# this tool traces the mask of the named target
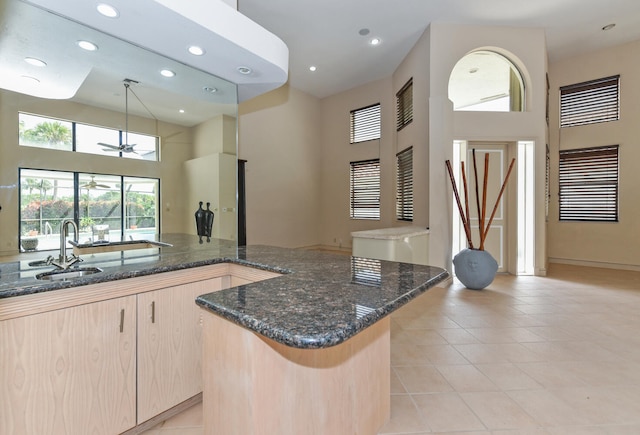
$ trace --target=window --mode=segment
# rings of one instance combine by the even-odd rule
[[[350,112],[350,144],[372,140],[379,139],[381,135],[381,120],[380,103],[370,106],[354,110]]]
[[[158,137],[140,134],[102,127],[61,120],[23,113],[19,113],[19,145],[102,155],[154,161],[158,161]],[[128,139],[129,144],[136,144],[131,148],[119,149],[121,144],[126,144]]]
[[[396,201],[396,216],[398,220],[409,221],[413,221],[413,166],[412,147],[401,152],[396,155],[397,160]]]
[[[412,79],[410,79],[396,95],[397,101],[397,131],[399,131],[413,121],[413,102]]]
[[[522,75],[516,66],[506,57],[496,52],[485,50],[478,50],[464,56],[457,62],[452,71],[449,78],[448,95],[456,111],[521,112],[525,110],[525,82]]]
[[[567,127],[619,120],[619,75],[566,86],[560,88],[560,127]]]
[[[376,220],[380,219],[380,159],[354,162],[350,162],[350,215],[351,219],[365,219]]]
[[[559,183],[560,221],[595,221],[618,222],[618,145],[608,146],[560,151]]]
[[[27,169],[20,169],[20,241],[24,250],[50,250],[59,248],[59,227],[63,219],[75,219],[79,226],[81,243],[99,240],[120,241],[132,238],[145,239],[152,238],[159,233],[159,179],[135,177]]]
[[[51,118],[47,118],[21,113],[19,113],[19,144],[25,146],[55,149],[60,150],[72,151],[72,131],[73,127],[71,122],[63,121]]]

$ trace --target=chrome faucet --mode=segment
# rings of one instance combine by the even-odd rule
[[[73,254],[69,257],[67,257],[66,250],[66,246],[67,242],[66,237],[68,234],[68,224],[72,225],[74,233],[73,236],[75,241],[77,242],[79,238],[79,232],[77,224],[73,220],[69,219],[65,219],[61,221],[60,232],[60,254],[58,259],[52,261],[52,264],[60,268],[65,270],[74,264],[83,260]]]

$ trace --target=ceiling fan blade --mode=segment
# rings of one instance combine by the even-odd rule
[[[98,145],[108,148],[112,150],[120,151],[121,148],[118,146],[113,145],[105,143],[103,143],[99,142]]]

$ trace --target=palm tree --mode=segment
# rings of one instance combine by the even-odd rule
[[[63,145],[67,146],[71,145],[71,141],[72,137],[70,129],[57,121],[50,122],[46,121],[38,124],[33,129],[24,130],[22,133],[22,137],[31,143],[57,145]]]

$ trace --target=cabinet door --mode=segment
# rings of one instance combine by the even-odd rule
[[[195,303],[196,296],[220,290],[222,278],[215,278],[154,291],[138,295],[138,424],[139,424],[202,392],[202,329],[201,310]]]
[[[135,313],[136,301],[134,295],[0,322],[0,433],[32,435],[65,434],[99,434],[114,435],[135,426],[136,324]]]

